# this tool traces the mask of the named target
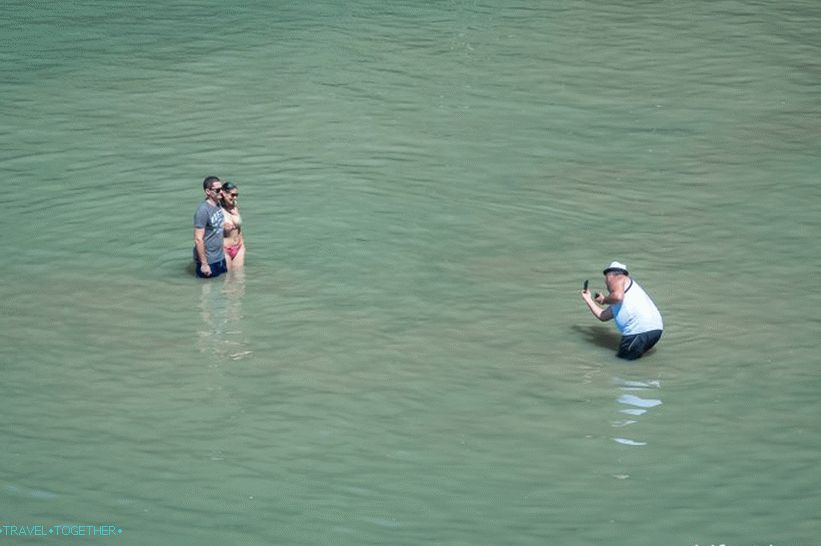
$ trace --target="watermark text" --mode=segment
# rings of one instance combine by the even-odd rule
[[[122,535],[124,529],[112,524],[91,525],[93,524],[59,524],[47,525],[43,524],[21,525],[4,523],[0,523],[0,539],[7,537],[45,537],[64,536],[79,537],[83,536],[88,537],[109,537]]]

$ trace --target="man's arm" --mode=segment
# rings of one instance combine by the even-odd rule
[[[206,275],[211,275],[210,267],[207,261],[204,238],[205,228],[194,228],[194,243],[196,251],[200,264],[200,271]]]
[[[604,305],[616,305],[617,303],[621,303],[624,298],[624,286],[614,286],[612,291],[607,295],[600,294],[596,294],[595,300],[597,304]]]
[[[598,306],[591,296],[589,290],[582,290],[582,296],[593,315],[601,321],[607,321],[613,319],[612,309],[608,307],[604,309]]]

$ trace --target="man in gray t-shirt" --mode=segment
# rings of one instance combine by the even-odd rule
[[[227,272],[223,248],[223,211],[219,204],[222,183],[218,177],[210,176],[203,181],[203,188],[206,198],[199,206],[194,216],[194,259],[197,277],[215,277]]]

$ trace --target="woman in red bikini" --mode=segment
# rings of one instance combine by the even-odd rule
[[[238,194],[238,188],[233,182],[224,182],[222,186],[222,204],[224,220],[224,248],[226,261],[229,271],[232,270],[242,268],[244,264],[245,250],[241,228],[242,221],[237,204]]]

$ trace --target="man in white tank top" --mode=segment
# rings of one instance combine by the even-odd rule
[[[626,265],[615,260],[603,272],[609,294],[605,296],[597,293],[594,299],[586,287],[582,291],[582,297],[594,315],[601,321],[615,320],[616,325],[622,335],[617,356],[629,360],[634,360],[639,358],[659,341],[663,330],[662,318],[655,304],[641,286],[630,277]],[[596,304],[610,306],[603,308]]]

